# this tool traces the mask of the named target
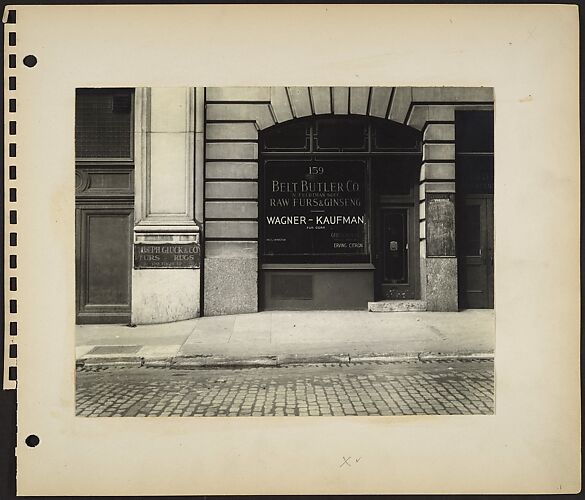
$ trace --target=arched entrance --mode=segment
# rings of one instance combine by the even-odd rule
[[[366,309],[369,300],[420,299],[419,216],[419,178],[422,156],[420,131],[392,121],[373,117],[321,115],[290,121],[262,130],[259,135],[259,304],[261,309]]]

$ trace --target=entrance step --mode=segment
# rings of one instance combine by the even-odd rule
[[[368,302],[368,311],[373,312],[419,312],[426,311],[426,302],[422,300],[386,300],[384,301]]]

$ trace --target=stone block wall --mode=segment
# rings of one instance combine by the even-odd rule
[[[258,146],[257,141],[259,124],[267,126],[274,124],[266,103],[270,100],[270,88],[223,88],[206,89],[205,161],[204,182],[205,241],[204,314],[210,316],[258,311]]]
[[[455,207],[454,203],[455,185],[455,131],[453,106],[448,105],[443,107],[435,106],[428,110],[423,130],[423,160],[420,177],[421,181],[419,189],[421,206],[421,239],[424,243],[425,259],[420,263],[425,266],[423,275],[425,280],[423,286],[428,311],[458,311],[457,264],[455,248]]]

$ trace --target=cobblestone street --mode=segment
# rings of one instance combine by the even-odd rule
[[[340,415],[493,414],[494,404],[493,361],[446,361],[301,365],[276,368],[213,369],[181,370],[162,368],[85,368],[77,371],[77,416],[299,416]]]

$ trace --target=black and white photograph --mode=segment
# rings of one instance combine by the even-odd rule
[[[494,304],[494,90],[489,87],[259,87],[194,87],[77,88],[75,100],[76,415],[85,417],[320,416],[487,415],[495,413],[494,370],[495,335]]]

